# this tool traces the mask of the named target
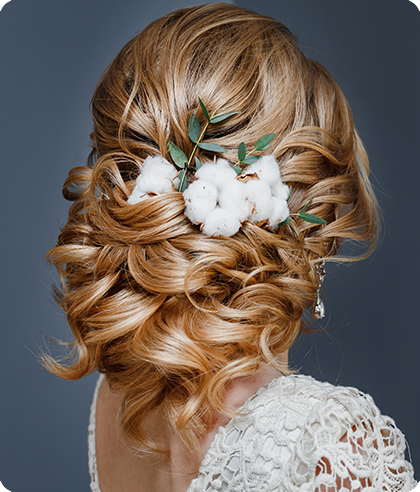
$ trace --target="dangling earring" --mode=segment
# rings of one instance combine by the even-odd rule
[[[322,283],[325,277],[325,260],[317,266],[317,273],[319,278],[319,282],[318,287],[316,294],[316,298],[312,308],[312,317],[317,320],[322,319],[325,315],[325,307],[323,302],[321,299],[320,294]]]

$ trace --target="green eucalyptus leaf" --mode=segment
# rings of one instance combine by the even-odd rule
[[[287,202],[288,204],[291,196],[292,188],[293,187],[289,186],[289,192],[287,200]]]
[[[242,169],[238,166],[232,165],[231,167],[235,170],[238,175],[240,175],[242,173]]]
[[[209,113],[206,107],[200,98],[199,97],[199,102],[205,117],[206,118],[208,122],[210,122],[210,118]]]
[[[287,218],[283,221],[278,224],[280,226],[284,226],[288,225],[291,221],[292,219],[289,217]]]
[[[201,133],[201,127],[199,122],[195,114],[192,114],[189,121],[188,128],[188,132],[189,138],[193,141],[191,142],[197,143]]]
[[[234,115],[240,113],[237,111],[233,111],[235,112],[231,112],[220,115],[214,116],[216,117],[211,118],[210,123],[217,123],[222,121]]]
[[[172,159],[176,165],[180,168],[184,168],[186,164],[188,161],[188,159],[184,152],[177,146],[171,142],[168,142],[169,151]]]
[[[292,225],[290,225],[290,227],[298,239],[299,239],[299,236],[296,231]]]
[[[238,160],[241,162],[245,159],[246,155],[246,146],[244,142],[241,142],[238,149]]]
[[[313,199],[309,200],[307,204],[298,212],[300,214],[306,212],[306,211],[310,204],[312,200]]]
[[[254,150],[255,150],[259,151],[268,149],[269,147],[270,142],[274,139],[275,135],[275,133],[270,133],[266,135],[265,135],[259,139],[258,140],[255,145]]]
[[[202,165],[202,164],[198,157],[195,157],[196,170],[198,170]]]
[[[222,146],[212,143],[198,143],[198,145],[201,149],[213,152],[217,152],[224,153],[227,151]]]
[[[180,193],[184,192],[187,187],[187,179],[186,175],[187,171],[187,168],[184,168],[180,173],[179,175],[180,183],[178,190]]]
[[[259,160],[259,156],[248,155],[242,162],[242,163],[247,164],[252,164]]]
[[[298,215],[301,219],[310,223],[319,224],[325,224],[326,222],[325,220],[321,218],[311,214],[307,213],[303,213],[299,212]]]

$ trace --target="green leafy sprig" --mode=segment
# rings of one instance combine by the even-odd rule
[[[209,142],[203,143],[202,140],[207,129],[210,124],[218,123],[238,113],[238,111],[230,112],[216,116],[217,109],[211,115],[201,99],[199,97],[199,103],[205,117],[206,121],[202,129],[197,117],[194,113],[190,116],[188,127],[188,135],[190,139],[195,145],[189,157],[177,146],[171,142],[168,143],[169,151],[172,159],[176,166],[181,169],[179,176],[180,180],[180,184],[177,191],[181,192],[185,191],[187,184],[187,174],[189,170],[194,171],[200,168],[202,164],[196,156],[193,163],[196,165],[192,165],[192,161],[197,148],[210,152],[225,153],[226,149],[219,145]]]
[[[202,129],[197,117],[194,113],[190,117],[188,125],[188,135],[191,141],[195,144],[189,157],[177,146],[173,142],[168,142],[168,146],[171,157],[176,166],[181,170],[179,176],[180,180],[180,184],[177,191],[184,192],[187,187],[187,177],[188,171],[197,171],[202,165],[198,157],[194,156],[197,148],[210,152],[221,153],[225,153],[226,149],[220,145],[209,142],[203,143],[202,140],[209,125],[218,123],[240,112],[236,111],[230,112],[219,115],[216,115],[217,109],[210,114],[203,101],[199,98],[199,103],[206,120]],[[252,150],[247,152],[245,143],[241,142],[238,149],[238,160],[236,164],[232,166],[238,175],[244,174],[244,169],[237,164],[250,165],[256,162],[261,157],[253,154],[255,152],[264,151],[270,148],[270,143],[275,137],[275,133],[269,133],[258,139]],[[301,210],[296,213],[291,213],[288,218],[278,224],[280,226],[289,226],[298,238],[298,234],[291,224],[293,215],[307,222],[320,225],[326,224],[325,220],[315,215],[306,212],[312,200],[311,198]],[[289,195],[286,202],[289,203],[292,188],[289,186]],[[194,166],[192,163],[194,157]]]
[[[267,150],[270,146],[270,142],[275,138],[275,133],[269,133],[258,139],[254,147],[251,151],[247,152],[245,143],[241,142],[238,149],[238,160],[237,164],[247,164],[249,165],[255,163],[259,158],[259,156],[251,155],[256,151],[262,151]]]
[[[311,223],[321,225],[326,224],[325,220],[315,215],[306,212],[312,200],[311,198],[301,210],[296,213],[291,213],[288,218],[283,221],[279,223],[279,226],[285,226],[289,225],[298,238],[298,234],[291,224],[292,216],[296,216],[305,221]],[[289,187],[289,196],[286,202],[289,202],[291,191],[291,187]]]

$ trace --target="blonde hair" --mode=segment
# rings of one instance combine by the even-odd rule
[[[222,400],[226,390],[235,377],[252,374],[264,361],[286,372],[276,357],[291,346],[302,326],[302,311],[313,303],[318,285],[317,264],[324,259],[333,261],[343,239],[362,241],[372,248],[377,234],[377,205],[367,177],[369,165],[346,99],[326,69],[303,54],[291,32],[277,20],[231,5],[219,3],[178,10],[153,22],[126,45],[104,73],[95,90],[91,105],[94,122],[93,147],[88,166],[71,169],[62,193],[74,203],[56,246],[47,253],[48,260],[58,268],[63,284],[54,292],[66,315],[74,336],[71,364],[65,365],[47,356],[43,361],[52,373],[67,379],[78,379],[96,370],[105,373],[112,389],[124,393],[119,419],[125,436],[139,446],[159,449],[145,430],[145,422],[158,408],[192,449],[210,426],[216,410],[229,414]],[[308,211],[328,222],[323,227],[294,218],[292,224],[298,236],[287,226],[273,234],[247,221],[233,237],[205,237],[184,215],[184,200],[180,192],[159,195],[133,206],[126,203],[145,157],[160,154],[169,159],[168,140],[173,142],[189,154],[192,148],[187,132],[189,116],[194,112],[203,123],[203,113],[197,110],[199,96],[209,109],[221,112],[240,111],[235,116],[211,126],[206,138],[227,148],[226,159],[235,164],[238,145],[242,140],[250,149],[259,137],[273,131],[276,135],[270,150],[278,160],[283,181],[292,187],[289,208],[295,213],[311,200]],[[212,158],[200,149],[198,156],[203,163]]]

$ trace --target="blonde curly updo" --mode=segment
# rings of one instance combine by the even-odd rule
[[[219,3],[178,10],[152,23],[124,47],[99,80],[91,104],[94,122],[93,147],[88,166],[72,168],[63,188],[64,197],[73,202],[56,246],[48,252],[48,260],[57,266],[62,282],[55,296],[65,312],[74,336],[71,364],[64,365],[46,356],[44,362],[52,373],[68,379],[78,379],[96,370],[106,374],[111,389],[124,394],[119,420],[126,437],[139,446],[158,448],[145,430],[145,422],[157,409],[177,430],[191,449],[210,427],[215,411],[230,413],[223,403],[224,392],[235,377],[252,374],[264,361],[287,373],[276,357],[290,347],[301,329],[302,312],[314,302],[318,285],[317,265],[324,259],[334,260],[343,238],[365,242],[369,253],[376,239],[377,205],[367,177],[368,160],[354,127],[352,115],[344,95],[324,67],[302,54],[292,33],[277,20],[231,5]],[[210,127],[205,138],[228,149],[224,157],[234,165],[241,140],[251,149],[258,138],[270,132],[277,134],[270,148],[279,163],[283,182],[293,187],[288,208],[295,214],[311,199],[308,211],[326,220],[326,225],[311,224],[296,217],[290,222],[298,236],[287,225],[272,233],[246,221],[233,237],[206,237],[184,216],[184,200],[180,192],[159,195],[132,206],[127,201],[146,156],[161,155],[169,160],[168,141],[172,141],[189,155],[193,147],[187,133],[189,116],[195,111],[201,124],[206,120],[197,105],[199,96],[210,110],[240,113]],[[198,156],[203,163],[213,158],[200,149]]]

